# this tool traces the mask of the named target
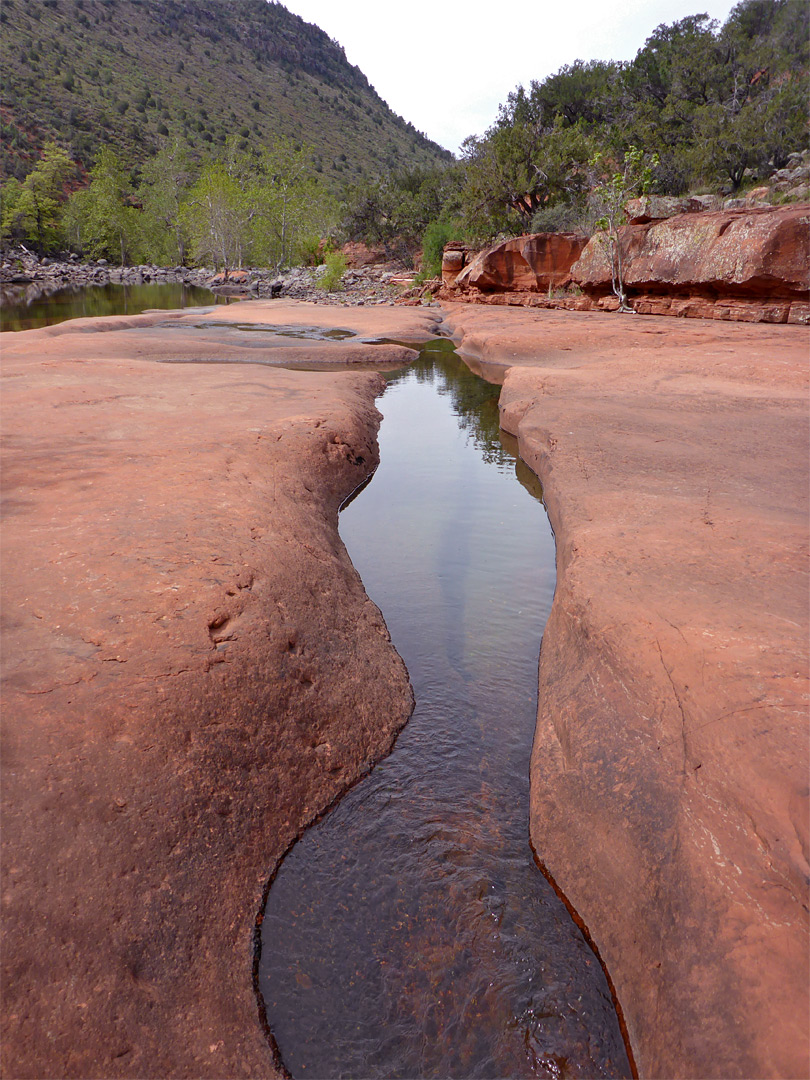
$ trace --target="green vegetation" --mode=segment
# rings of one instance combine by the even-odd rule
[[[154,156],[164,143],[179,140],[198,158],[222,149],[234,135],[242,152],[280,136],[315,148],[312,167],[333,189],[392,168],[435,165],[452,157],[388,108],[358,69],[348,63],[341,47],[317,27],[288,12],[281,4],[257,0],[57,0],[3,0],[0,60],[3,82],[0,176],[25,178],[48,141],[56,141],[87,171],[104,145],[135,170]]]
[[[464,170],[457,162],[443,167],[402,169],[387,174],[374,183],[355,185],[347,191],[341,224],[344,235],[351,240],[358,240],[370,244],[383,244],[390,253],[409,265],[416,251],[421,247],[425,232],[432,223],[442,220],[451,224],[447,231],[447,239],[451,239],[463,229],[460,217]]]
[[[3,0],[0,45],[6,88],[3,122],[2,240],[21,240],[43,254],[64,248],[112,260],[284,267],[302,261],[313,263],[345,239],[381,245],[410,265],[421,247],[423,280],[440,272],[442,248],[452,238],[481,243],[520,232],[603,228],[614,272],[614,290],[623,304],[622,253],[618,240],[625,199],[641,190],[676,195],[698,190],[735,193],[782,166],[807,144],[810,17],[807,5],[789,0],[741,0],[722,27],[700,14],[655,29],[632,62],[578,61],[528,88],[516,87],[485,134],[468,138],[457,162],[390,112],[336,43],[277,4],[258,0],[35,0]],[[343,270],[327,255],[327,277],[337,288]]]
[[[89,174],[89,184],[67,195],[63,181],[77,168],[57,146],[49,144],[39,164],[22,183],[14,177],[4,185],[0,236],[5,240],[22,241],[42,254],[58,250],[66,244],[83,255],[122,263],[151,262],[167,265],[190,260],[228,270],[239,265],[287,266],[307,259],[317,248],[321,238],[335,228],[336,202],[313,169],[311,152],[279,136],[258,154],[242,153],[232,140],[219,157],[192,164],[188,148],[177,142],[165,147],[142,169],[140,184],[132,184],[130,171],[111,148],[102,148]]]
[[[646,193],[652,185],[653,170],[659,165],[658,155],[652,155],[646,161],[644,153],[634,146],[625,153],[622,167],[615,172],[607,169],[601,154],[596,154],[589,164],[596,178],[591,188],[589,199],[590,205],[598,216],[594,222],[594,226],[606,248],[611,269],[612,289],[620,304],[619,311],[632,311],[628,306],[624,278],[624,248],[620,227],[627,221],[625,206],[630,199]]]
[[[65,185],[75,170],[75,166],[63,149],[53,143],[47,143],[40,160],[22,183],[13,177],[2,189],[0,211],[0,235],[21,235],[30,241],[39,251],[52,249],[61,240],[61,221],[66,197],[64,191]]]
[[[789,153],[802,150],[807,143],[808,55],[810,48],[810,8],[792,0],[742,0],[722,27],[700,14],[657,28],[629,64],[578,61],[526,90],[520,85],[501,107],[497,121],[482,137],[471,137],[464,143],[465,184],[462,195],[465,227],[482,236],[568,226],[587,217],[593,176],[589,165],[598,155],[615,175],[634,146],[658,156],[649,182],[659,194],[681,194],[698,188],[731,192],[786,164]]]
[[[65,223],[67,231],[81,250],[95,257],[106,256],[120,261],[121,265],[133,260],[137,248],[138,212],[128,201],[132,192],[128,174],[115,152],[104,146],[99,153],[97,163],[90,172],[91,181],[88,187],[75,192],[68,202]]]
[[[342,253],[327,253],[324,258],[324,263],[326,267],[325,273],[321,276],[320,283],[321,287],[329,292],[338,290],[341,286],[343,276],[348,266],[347,258]]]
[[[458,222],[442,218],[430,222],[425,229],[422,238],[422,257],[421,274],[425,280],[439,276],[441,272],[442,258],[445,245],[450,241],[457,238],[459,227]]]

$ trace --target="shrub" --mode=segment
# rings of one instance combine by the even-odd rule
[[[440,219],[429,223],[424,232],[422,240],[422,246],[423,254],[421,268],[421,276],[424,281],[440,276],[444,246],[450,241],[459,237],[459,230],[457,224],[451,221]]]
[[[324,261],[327,270],[322,276],[320,280],[321,287],[329,292],[335,291],[341,287],[342,278],[348,266],[347,258],[341,253],[337,252],[325,254]]]
[[[559,203],[550,207],[545,207],[537,211],[532,218],[530,227],[532,233],[580,232],[582,228],[581,222],[582,214],[579,208],[570,204]]]

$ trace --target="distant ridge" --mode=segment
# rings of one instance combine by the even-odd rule
[[[388,108],[358,68],[349,64],[340,45],[319,28],[288,11],[282,4],[263,0],[1,0],[0,23],[2,175],[23,177],[36,161],[44,143],[54,138],[88,169],[100,145],[109,144],[127,161],[136,164],[152,155],[163,141],[179,135],[202,153],[218,149],[230,135],[237,135],[245,148],[282,134],[314,147],[316,168],[332,186],[402,167],[430,166],[453,157]]]

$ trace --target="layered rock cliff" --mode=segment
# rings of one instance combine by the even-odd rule
[[[768,207],[679,214],[672,217],[625,226],[620,232],[624,255],[624,281],[631,304],[638,313],[687,315],[748,321],[806,322],[810,295],[810,205]],[[607,245],[599,234],[590,239],[570,275],[588,297],[598,300],[611,296],[611,271]]]
[[[656,206],[635,206],[633,222],[619,230],[624,260],[624,283],[630,304],[636,312],[741,321],[807,324],[810,319],[810,208],[808,204],[701,211],[695,208],[660,220],[655,217]],[[620,305],[612,290],[609,247],[600,233],[587,240],[565,234],[541,234],[504,241],[470,259],[457,275],[444,274],[443,299],[575,310],[614,310]],[[459,257],[448,251],[448,264]]]

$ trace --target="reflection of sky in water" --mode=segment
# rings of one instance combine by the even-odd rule
[[[341,534],[371,598],[379,605],[413,682],[418,704],[393,753],[298,842],[282,864],[267,901],[260,981],[283,1060],[295,1077],[470,1077],[477,1076],[604,1077],[630,1074],[613,1010],[599,965],[534,864],[528,844],[528,765],[536,712],[537,656],[555,585],[553,541],[542,504],[516,479],[514,461],[497,436],[497,389],[477,378],[452,354],[434,358],[424,358],[391,379],[382,400],[381,464],[372,482],[341,514]]]

